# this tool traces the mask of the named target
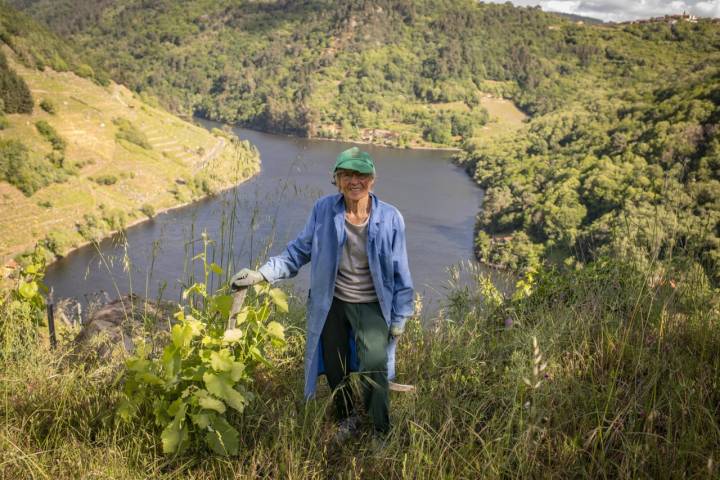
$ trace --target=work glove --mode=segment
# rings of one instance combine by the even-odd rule
[[[394,325],[390,327],[390,332],[389,330],[390,335],[392,338],[396,338],[400,336],[404,333],[404,326],[396,325]]]
[[[258,271],[252,270],[247,268],[243,268],[231,278],[230,283],[232,290],[236,290],[253,285],[265,280],[264,276]]]

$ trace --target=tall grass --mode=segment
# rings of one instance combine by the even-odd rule
[[[720,334],[716,294],[697,267],[677,274],[651,275],[617,261],[602,261],[576,272],[540,272],[530,294],[494,302],[485,277],[473,270],[474,284],[456,285],[448,292],[444,309],[423,328],[415,318],[399,344],[399,381],[416,385],[417,393],[392,394],[391,405],[393,430],[384,441],[372,438],[368,429],[343,446],[333,444],[328,389],[321,389],[317,399],[306,404],[302,397],[303,305],[296,300],[284,322],[290,326],[288,347],[274,356],[273,367],[262,369],[255,377],[256,400],[242,416],[231,417],[241,434],[242,445],[239,457],[221,458],[200,452],[176,458],[161,455],[156,427],[149,423],[121,424],[112,413],[120,390],[117,365],[102,363],[71,363],[66,345],[52,353],[41,339],[4,341],[0,387],[3,410],[0,428],[0,474],[5,478],[530,478],[542,477],[583,478],[717,478],[720,441]],[[15,335],[20,330],[6,328],[24,321],[23,313],[2,302],[3,335]]]
[[[700,267],[677,256],[666,266],[656,261],[636,267],[619,259],[600,260],[578,271],[542,271],[523,280],[523,287],[512,296],[499,291],[473,263],[452,268],[442,309],[431,317],[418,313],[401,339],[398,354],[399,382],[416,385],[415,393],[391,393],[391,416],[394,427],[386,439],[373,438],[368,427],[344,445],[335,445],[329,390],[322,386],[315,401],[303,401],[304,302],[291,296],[290,312],[278,320],[287,325],[287,347],[273,353],[272,366],[259,369],[254,378],[255,399],[242,415],[228,417],[240,433],[241,447],[238,457],[223,458],[200,452],[174,457],[162,455],[158,427],[142,418],[128,425],[114,416],[122,385],[122,358],[77,361],[73,342],[64,341],[52,352],[37,323],[43,308],[20,301],[8,290],[0,300],[0,478],[414,478],[717,478],[720,447],[720,320],[718,291],[709,284]],[[234,195],[222,209],[220,233],[208,259],[223,266],[223,274],[208,281],[210,291],[224,284],[240,259],[232,243],[237,234],[238,197]],[[189,259],[196,255],[197,232],[191,229],[186,254]],[[184,283],[188,285],[197,280],[192,262],[186,263]],[[129,262],[128,243],[123,244],[123,266]],[[152,267],[143,285],[147,296],[152,278]],[[157,247],[148,262],[154,265]]]

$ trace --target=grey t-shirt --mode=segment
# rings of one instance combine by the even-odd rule
[[[348,303],[369,303],[378,301],[370,272],[366,248],[367,243],[368,219],[361,225],[354,225],[345,219],[346,240],[343,246],[339,267],[336,279],[334,296]]]

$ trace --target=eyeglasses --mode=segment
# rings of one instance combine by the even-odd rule
[[[367,182],[373,177],[372,174],[364,173],[353,171],[346,170],[344,171],[338,171],[336,174],[339,179],[345,181],[350,180],[355,176],[359,181],[363,182]]]

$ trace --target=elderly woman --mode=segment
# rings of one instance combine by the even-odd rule
[[[395,207],[379,200],[372,192],[375,180],[375,166],[370,154],[354,147],[340,153],[331,175],[340,193],[323,197],[316,202],[302,232],[290,243],[282,254],[271,258],[257,271],[243,269],[230,280],[235,289],[265,280],[270,282],[293,277],[304,264],[311,262],[310,292],[307,307],[307,340],[305,354],[305,395],[307,399],[315,394],[317,377],[324,372],[334,395],[334,403],[341,431],[353,431],[357,421],[352,393],[348,384],[348,376],[351,371],[359,371],[362,398],[375,430],[384,433],[390,429],[388,383],[393,378],[396,339],[403,331],[406,318],[413,313],[413,288],[407,260],[403,217]]]

